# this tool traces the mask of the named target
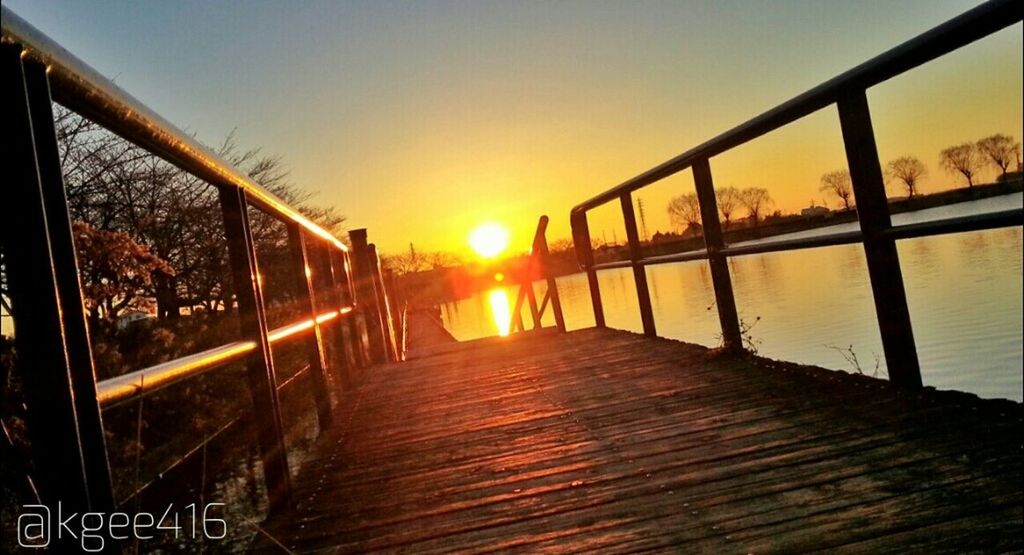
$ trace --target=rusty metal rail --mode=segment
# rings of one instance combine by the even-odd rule
[[[909,388],[921,388],[922,380],[895,241],[901,239],[1023,225],[1024,209],[898,226],[892,224],[866,96],[866,89],[1022,21],[1023,4],[1017,0],[991,0],[922,34],[679,155],[575,206],[570,214],[577,259],[587,275],[596,327],[606,326],[597,271],[627,267],[633,270],[644,334],[657,335],[644,267],[649,265],[698,260],[709,261],[724,345],[727,350],[742,349],[741,331],[727,261],[728,257],[857,243],[863,243],[890,381]],[[815,237],[730,246],[724,242],[709,161],[713,157],[834,104],[837,108],[855,197],[860,230]],[[705,249],[644,258],[633,211],[632,192],[688,169],[692,169],[704,231]],[[587,219],[589,210],[619,200],[628,237],[629,260],[595,263]]]

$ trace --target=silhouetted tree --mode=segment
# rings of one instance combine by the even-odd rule
[[[940,155],[940,164],[945,170],[954,175],[957,173],[962,174],[967,180],[969,187],[973,187],[973,179],[982,167],[983,160],[979,153],[978,147],[973,143],[963,143],[943,150]]]
[[[989,162],[999,169],[1001,176],[1005,177],[1009,167],[1015,160],[1019,160],[1021,149],[1021,143],[1015,142],[1012,137],[1000,134],[997,134],[981,139],[977,142],[977,147],[981,154],[986,157]]]
[[[852,182],[850,174],[848,170],[838,170],[822,175],[821,182],[820,191],[837,197],[843,205],[844,210],[849,210],[851,207],[851,200],[853,196]]]
[[[722,216],[724,227],[727,228],[731,225],[732,216],[740,203],[740,193],[736,188],[732,186],[716,189],[716,200],[719,212]]]
[[[688,193],[671,198],[668,204],[667,209],[671,223],[683,231],[699,229],[701,222],[701,218],[699,202],[695,193]]]
[[[901,182],[906,189],[908,194],[908,198],[913,198],[918,191],[919,187],[919,183],[927,174],[927,169],[923,162],[917,158],[912,156],[903,156],[888,162],[886,169],[886,173],[892,178]]]
[[[762,211],[774,202],[771,198],[767,190],[763,188],[752,187],[743,189],[739,193],[739,198],[740,202],[746,209],[755,227],[758,225]]]

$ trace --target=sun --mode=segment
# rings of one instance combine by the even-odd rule
[[[475,228],[470,234],[469,239],[469,243],[472,249],[480,256],[487,259],[494,258],[501,254],[508,247],[509,241],[509,231],[504,227],[495,223],[484,223]]]

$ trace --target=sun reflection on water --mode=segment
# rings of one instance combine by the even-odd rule
[[[498,333],[502,337],[510,335],[512,319],[509,298],[506,290],[501,288],[492,290],[487,293],[488,303],[490,307],[492,317],[497,327]]]

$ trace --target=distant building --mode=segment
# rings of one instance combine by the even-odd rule
[[[127,328],[131,325],[137,322],[150,319],[154,317],[152,314],[142,311],[130,311],[118,317],[116,321],[116,328],[119,330],[123,330]]]
[[[801,210],[801,216],[805,217],[809,217],[826,216],[830,214],[831,210],[824,206],[816,206],[812,203],[813,204],[809,207]]]

